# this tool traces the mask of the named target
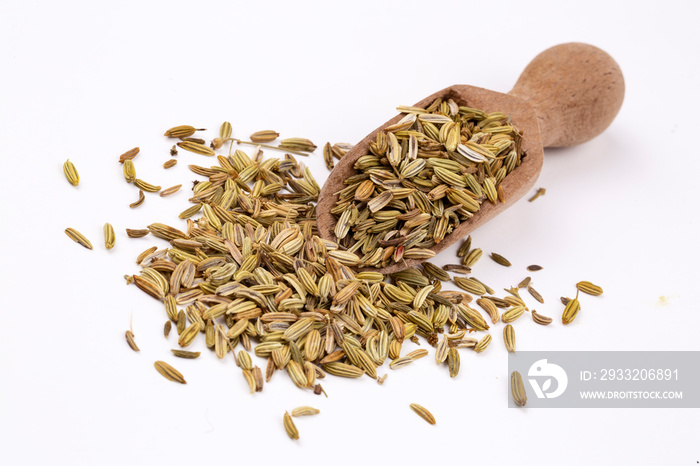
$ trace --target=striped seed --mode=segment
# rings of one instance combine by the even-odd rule
[[[573,298],[567,303],[562,315],[562,320],[563,324],[570,324],[575,318],[577,314],[580,309],[580,304],[577,298]]]
[[[520,282],[517,286],[519,288],[523,288],[527,287],[530,283],[531,281],[531,277],[528,276]]]
[[[496,306],[492,300],[487,298],[480,298],[475,301],[482,309],[484,309],[489,316],[493,324],[497,323],[500,319],[500,315]]]
[[[490,343],[492,339],[492,335],[488,334],[481,339],[473,349],[478,353],[482,352],[487,348]]]
[[[136,175],[135,166],[131,159],[126,159],[123,164],[123,174],[125,179],[128,183],[133,183],[136,179]]]
[[[482,249],[477,248],[472,250],[465,256],[463,260],[463,264],[467,267],[473,267],[476,263],[481,257],[483,253]]]
[[[86,248],[91,250],[94,248],[90,242],[86,237],[76,230],[72,228],[67,228],[65,231],[66,235],[74,241]]]
[[[544,304],[544,300],[540,293],[535,290],[531,285],[527,285],[527,289],[531,296],[540,303]]]
[[[167,363],[163,361],[157,361],[153,364],[156,369],[162,376],[171,381],[176,382],[183,384],[187,383],[184,378],[182,374],[173,367]]]
[[[275,131],[271,130],[261,130],[263,131],[258,131],[250,135],[250,140],[257,143],[262,143],[271,142],[275,140],[279,137],[279,133]]]
[[[603,290],[601,287],[594,284],[588,281],[581,281],[576,284],[577,289],[589,295],[598,296],[603,294]]]
[[[420,405],[413,402],[410,406],[411,410],[417,414],[423,419],[431,425],[435,425],[436,423],[435,417],[427,409]]]
[[[279,148],[305,152],[313,152],[317,147],[313,142],[307,139],[303,138],[298,138],[288,138],[280,141]]]
[[[164,136],[172,138],[185,138],[193,135],[197,131],[203,131],[206,129],[197,129],[191,126],[187,125],[181,125],[168,129],[164,134]]]
[[[185,150],[196,154],[208,156],[214,156],[216,155],[214,150],[206,145],[191,141],[184,141],[177,143],[178,147]]]
[[[182,186],[183,185],[180,184],[173,186],[164,190],[159,193],[160,197],[165,197],[173,194],[179,190]]]
[[[77,171],[73,163],[68,160],[63,164],[63,171],[66,178],[72,186],[78,186],[79,182],[79,176]]]
[[[508,352],[513,353],[515,352],[515,334],[514,329],[512,325],[509,324],[504,327],[503,336],[505,345]]]
[[[527,401],[527,397],[521,375],[518,371],[513,371],[510,378],[511,394],[514,401],[516,405],[521,407],[525,406]]]
[[[494,261],[500,265],[507,267],[509,267],[512,265],[510,261],[504,257],[499,254],[492,252],[490,256]]]
[[[455,277],[453,279],[457,286],[470,293],[478,295],[483,295],[487,293],[486,288],[481,284],[476,281],[473,278]]]
[[[127,330],[125,334],[126,340],[129,346],[133,351],[138,352],[140,351],[134,340],[134,335],[132,331],[131,330]]]
[[[540,325],[547,325],[551,324],[553,320],[551,317],[547,317],[542,315],[538,313],[533,309],[531,312],[532,318],[534,322]]]
[[[447,358],[450,377],[454,378],[458,375],[460,367],[460,356],[458,352],[457,348],[453,347],[448,350],[448,358]]]
[[[291,415],[293,417],[307,416],[311,415],[315,415],[320,413],[320,410],[317,409],[312,407],[306,406],[302,406],[296,408],[292,410]]]
[[[153,193],[155,193],[161,190],[161,186],[159,186],[153,185],[142,180],[138,178],[134,180],[134,185],[140,189],[146,192]]]
[[[139,196],[138,200],[133,203],[129,204],[130,209],[131,208],[135,208],[141,205],[145,200],[145,196],[143,190],[139,189]]]
[[[149,234],[151,232],[147,229],[131,229],[127,228],[126,231],[128,237],[131,238],[138,238],[143,237]]]
[[[283,419],[284,428],[287,434],[291,439],[295,440],[299,440],[299,433],[291,417],[288,412],[285,412]]]
[[[140,151],[140,147],[136,147],[120,155],[119,159],[119,163],[125,163],[126,160],[132,160]]]
[[[468,236],[466,240],[463,242],[458,250],[457,255],[459,257],[463,257],[467,256],[470,251],[471,247],[471,236]]]
[[[502,313],[501,317],[501,321],[508,324],[513,322],[522,316],[526,310],[526,307],[521,305],[515,305],[510,308],[506,311]]]
[[[171,349],[171,351],[175,357],[186,359],[195,359],[199,357],[201,353],[199,352],[195,352],[187,351],[183,350]]]
[[[444,363],[448,356],[449,348],[448,344],[448,340],[446,336],[443,337],[439,342],[436,347],[435,360],[438,365]]]

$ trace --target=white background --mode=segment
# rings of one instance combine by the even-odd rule
[[[326,398],[298,390],[279,372],[261,393],[249,396],[246,383],[230,357],[220,361],[205,349],[199,360],[175,360],[168,351],[177,343],[163,338],[164,310],[156,301],[124,283],[123,275],[136,272],[135,255],[161,240],[127,238],[124,228],[142,228],[155,220],[171,224],[186,206],[193,176],[186,164],[211,164],[209,159],[181,151],[176,168],[162,170],[171,142],[160,136],[170,125],[189,124],[207,127],[212,138],[223,120],[231,121],[236,137],[264,128],[323,142],[355,142],[394,114],[395,105],[409,105],[446,86],[462,82],[507,93],[528,61],[551,45],[573,41],[588,42],[609,52],[619,62],[626,80],[626,98],[618,117],[603,135],[578,147],[547,151],[539,185],[548,193],[532,204],[524,200],[473,235],[474,245],[506,256],[515,264],[508,270],[483,257],[473,273],[498,290],[521,281],[532,262],[545,266],[531,277],[547,304],[531,306],[556,320],[549,328],[535,325],[527,316],[516,323],[518,350],[699,350],[697,173],[698,169],[698,3],[690,1],[641,2],[441,1],[361,2],[37,2],[4,0],[0,6],[0,164],[2,180],[0,367],[0,464],[240,464],[244,462],[351,464],[403,463],[697,465],[700,415],[697,409],[571,410],[507,409],[507,355],[501,339],[502,323],[493,328],[494,341],[484,354],[462,351],[462,371],[454,380],[429,357],[390,374],[383,387],[370,380],[325,379]],[[135,189],[123,181],[118,155],[136,145],[142,149],[135,162],[139,177],[165,187],[184,182],[184,190],[168,199],[150,195],[138,210],[127,207],[138,197]],[[605,287],[604,297],[582,296],[582,309],[573,325],[562,327],[560,295],[571,296],[578,280],[590,280]],[[282,430],[282,413],[304,403],[322,409],[319,416],[297,420],[301,441],[291,442]],[[175,364],[190,382],[183,386],[166,381],[152,367],[158,358]],[[67,157],[75,163],[82,178],[78,189],[68,185],[60,168]],[[62,231],[71,225],[93,240],[93,252],[72,243]],[[106,252],[101,241],[102,224],[108,221],[117,229],[117,247]],[[412,401],[430,408],[438,425],[428,426],[407,408]],[[319,153],[305,160],[321,183],[327,174]],[[141,353],[129,350],[123,338],[131,318]],[[444,252],[435,263],[455,263],[454,248]]]

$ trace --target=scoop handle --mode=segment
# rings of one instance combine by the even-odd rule
[[[624,96],[624,80],[620,68],[613,58],[602,50],[592,45],[581,43],[565,43],[547,49],[534,58],[525,69],[509,94],[524,100],[532,106],[536,114],[544,147],[562,147],[576,145],[587,141],[598,135],[610,125],[620,109]]]

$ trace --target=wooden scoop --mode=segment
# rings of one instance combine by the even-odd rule
[[[507,201],[494,205],[489,202],[483,202],[479,211],[430,249],[437,253],[464,237],[516,202],[532,188],[542,168],[544,147],[564,147],[583,143],[598,135],[609,126],[621,107],[624,95],[624,80],[619,66],[607,53],[591,45],[580,43],[566,43],[547,49],[532,60],[509,93],[504,94],[468,85],[454,85],[440,91],[416,103],[415,107],[425,108],[437,98],[452,99],[457,103],[490,112],[502,112],[512,117],[512,123],[523,133],[522,146],[524,153],[521,165],[510,173],[501,183]],[[373,131],[349,151],[333,169],[321,191],[317,208],[318,228],[321,238],[335,241],[334,228],[337,220],[330,212],[338,200],[338,192],[345,188],[344,181],[355,173],[354,164],[358,158],[369,153],[369,143],[375,139],[378,132],[400,120],[403,115],[398,115]],[[423,261],[412,259],[380,269],[368,269],[390,274],[418,264]]]

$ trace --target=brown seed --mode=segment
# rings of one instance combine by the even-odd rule
[[[159,373],[164,377],[169,380],[183,384],[187,383],[184,378],[182,374],[166,362],[162,361],[155,361],[154,366]]]
[[[66,235],[74,241],[86,248],[91,250],[94,248],[90,242],[86,237],[76,230],[72,228],[67,228],[65,231]]]
[[[151,232],[147,229],[128,229],[127,227],[126,232],[128,237],[133,238],[138,238],[143,237],[149,234]]]
[[[448,272],[451,272],[463,274],[467,274],[471,273],[471,268],[462,265],[454,264],[449,264],[444,266],[443,265],[443,269]]]
[[[170,159],[163,164],[163,168],[166,169],[168,169],[176,165],[177,164],[177,160],[175,159]]]
[[[265,380],[268,384],[269,383],[276,369],[276,366],[272,358],[273,357],[269,357],[267,362],[265,374]]]
[[[551,324],[553,320],[552,318],[541,315],[538,313],[533,309],[531,312],[532,318],[535,323],[542,325],[547,325]]]
[[[260,392],[263,391],[264,382],[261,369],[257,366],[255,366],[252,371],[255,382],[256,388],[256,392]]]
[[[134,334],[129,330],[127,330],[125,335],[127,343],[133,351],[138,352],[140,351],[134,340]]]
[[[528,291],[534,299],[543,304],[544,300],[540,294],[540,293],[535,290],[531,285],[528,285],[527,288]]]
[[[139,189],[139,196],[138,200],[133,203],[129,204],[130,209],[131,208],[135,208],[139,206],[144,202],[145,198],[145,196],[143,190]]]
[[[490,318],[493,324],[497,323],[500,319],[500,315],[496,306],[491,299],[485,298],[480,298],[476,300],[476,303],[486,311]]]
[[[164,327],[164,334],[165,338],[168,338],[170,332],[172,327],[172,324],[170,320],[169,320],[165,322]]]
[[[326,167],[331,171],[334,167],[333,153],[331,144],[328,142],[324,145],[323,152],[323,156]]]
[[[162,191],[158,194],[162,197],[165,197],[170,195],[173,194],[179,190],[182,186],[183,185],[179,184],[174,186],[173,186]]]
[[[123,163],[127,160],[132,160],[140,151],[139,147],[136,147],[122,154],[119,158],[119,163]]]
[[[523,288],[527,287],[530,283],[531,281],[531,277],[528,276],[520,282],[517,286],[519,288]]]
[[[531,265],[527,267],[528,272],[529,271],[537,271],[542,270],[542,267],[538,265]]]

